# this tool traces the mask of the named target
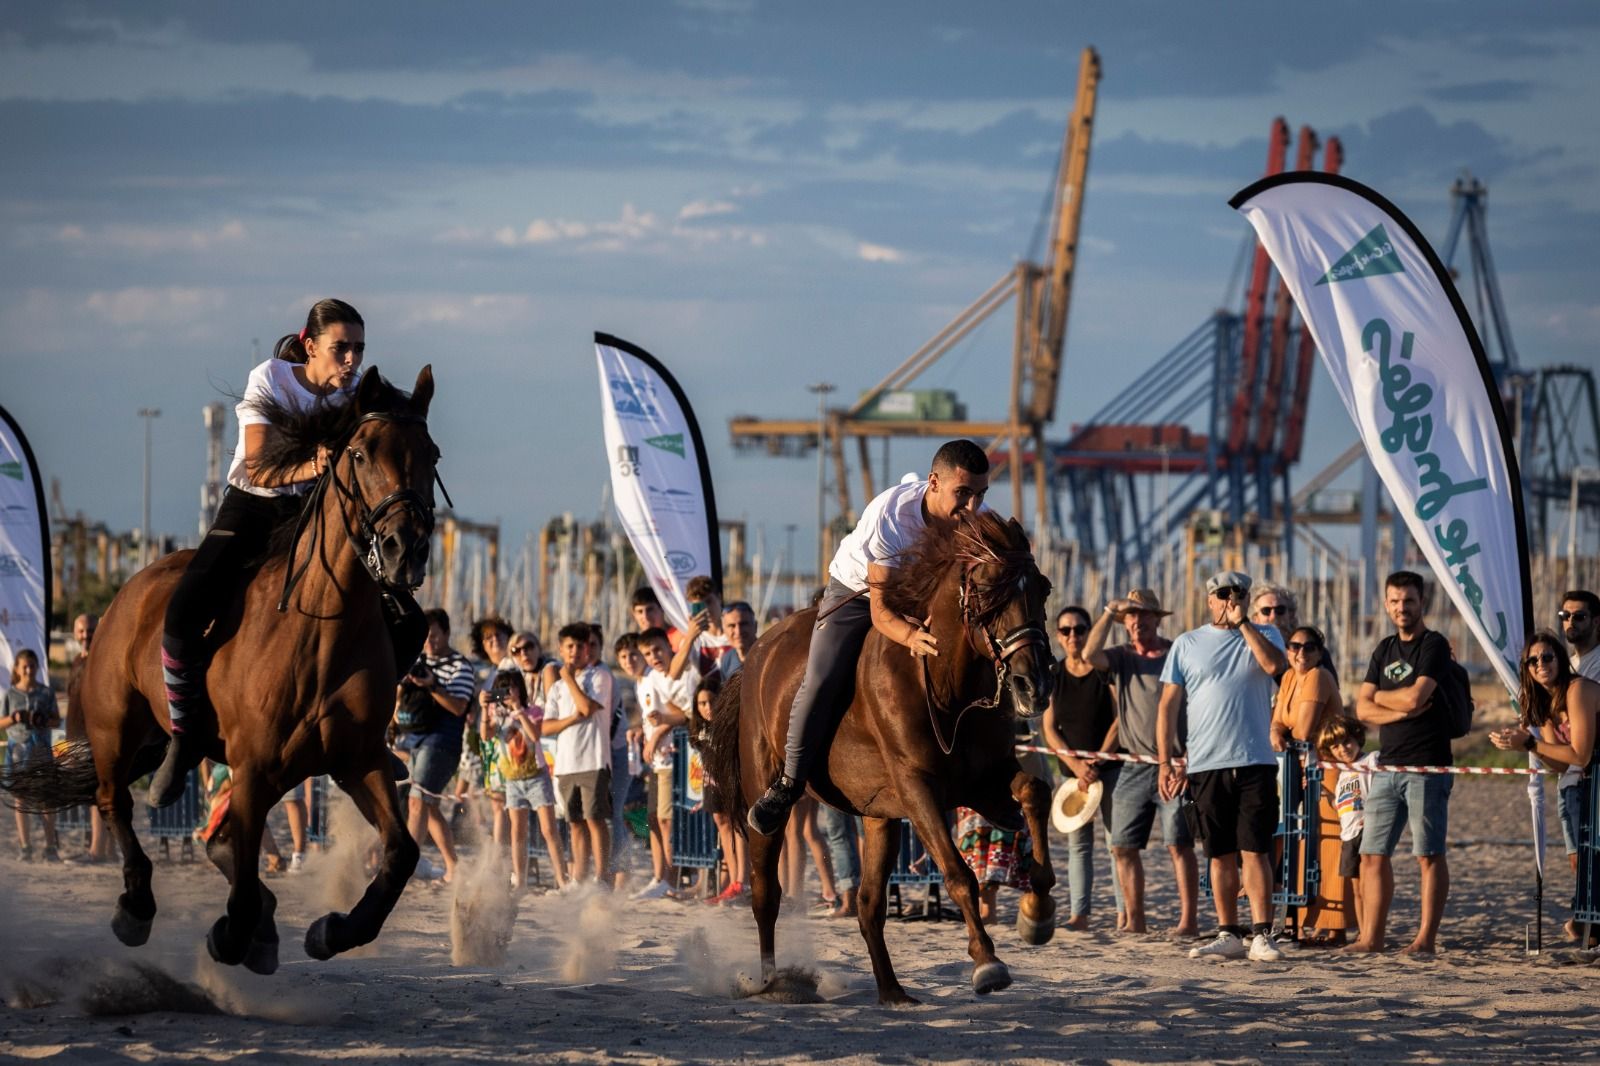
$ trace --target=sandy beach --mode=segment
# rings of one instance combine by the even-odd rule
[[[222,907],[224,882],[207,864],[157,860],[156,891],[161,909],[150,944],[139,950],[118,946],[107,927],[121,872],[112,866],[42,866],[0,857],[5,894],[0,1054],[26,1060],[85,1063],[224,1060],[247,1055],[252,1062],[506,1062],[535,1060],[661,1062],[982,1062],[1351,1061],[1460,1062],[1572,1060],[1598,971],[1559,937],[1572,881],[1556,834],[1546,893],[1546,954],[1524,955],[1524,927],[1532,918],[1532,853],[1522,779],[1480,778],[1460,781],[1452,802],[1452,892],[1438,958],[1426,961],[1303,950],[1276,964],[1198,962],[1159,935],[1112,935],[1109,885],[1097,883],[1097,929],[1025,949],[1011,928],[1016,896],[1002,892],[997,944],[1017,983],[983,1000],[971,994],[962,930],[956,922],[890,922],[889,941],[901,979],[920,1007],[880,1008],[856,925],[786,913],[779,927],[781,961],[814,973],[822,1003],[777,1002],[738,994],[755,968],[754,925],[748,912],[665,900],[639,904],[600,893],[530,896],[521,903],[503,964],[452,966],[452,887],[413,882],[379,943],[356,956],[315,963],[301,949],[304,928],[331,903],[350,906],[353,847],[312,856],[306,873],[271,880],[278,897],[283,967],[272,978],[218,967],[206,957],[201,938]],[[1401,858],[1391,937],[1403,944],[1415,927],[1416,865]],[[1171,924],[1173,897],[1164,858],[1150,862],[1154,927]]]

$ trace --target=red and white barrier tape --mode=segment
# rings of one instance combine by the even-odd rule
[[[1436,774],[1503,776],[1555,775],[1561,772],[1543,768],[1509,767],[1362,765],[1333,762],[1320,762],[1321,767],[1343,771]],[[1046,747],[1018,744],[1015,750],[1059,756],[1070,756],[1075,758],[1160,765],[1162,761],[1156,757],[1075,749],[1058,750]],[[1173,760],[1173,765],[1181,765],[1185,760]]]

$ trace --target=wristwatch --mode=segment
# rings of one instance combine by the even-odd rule
[[[1531,752],[1535,751],[1538,742],[1536,737],[1530,732],[1523,743],[1523,747],[1525,751]]]

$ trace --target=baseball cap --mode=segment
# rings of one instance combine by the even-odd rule
[[[1252,581],[1249,576],[1241,572],[1229,570],[1216,573],[1207,581],[1206,590],[1208,594],[1213,594],[1223,588],[1231,587],[1246,591],[1250,589]]]

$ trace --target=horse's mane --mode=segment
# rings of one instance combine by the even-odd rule
[[[270,431],[254,456],[254,469],[258,474],[282,476],[312,459],[319,444],[334,450],[342,446],[353,434],[363,415],[377,412],[412,413],[410,395],[378,375],[376,388],[362,399],[359,411],[354,394],[347,403],[335,404],[320,400],[300,411],[268,396],[251,401],[251,409],[266,419]],[[291,514],[279,520],[272,531],[266,559],[286,554],[293,542],[297,515]]]
[[[898,557],[887,578],[876,590],[888,611],[920,619],[927,616],[938,587],[957,560],[990,562],[999,561],[1004,568],[998,580],[971,588],[970,619],[978,625],[991,623],[1014,597],[1018,579],[1034,566],[1025,535],[1014,522],[1009,522],[990,511],[978,511],[948,525],[928,525],[915,543]]]

